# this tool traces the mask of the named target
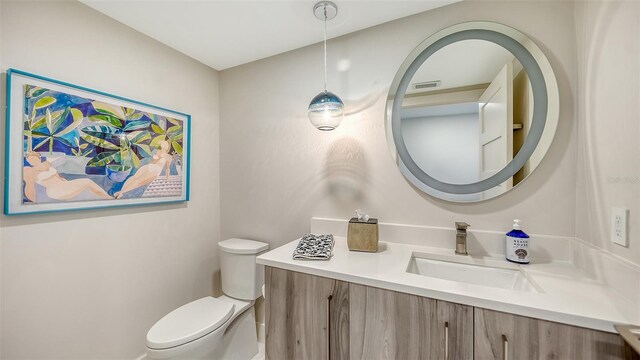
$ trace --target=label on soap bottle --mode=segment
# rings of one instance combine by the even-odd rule
[[[518,263],[526,264],[530,262],[529,259],[529,236],[523,232],[518,230],[514,230],[506,235],[506,247],[505,251],[507,260]]]

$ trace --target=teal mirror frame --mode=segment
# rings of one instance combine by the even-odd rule
[[[480,200],[470,200],[464,195],[480,193],[500,185],[516,174],[534,154],[540,158],[544,157],[550,146],[556,131],[559,112],[559,93],[555,76],[548,60],[540,48],[524,34],[510,27],[492,22],[477,21],[458,24],[444,29],[429,37],[410,53],[398,71],[391,86],[387,100],[386,117],[386,134],[391,153],[405,178],[420,190],[441,199],[454,202],[467,202]],[[520,61],[530,78],[534,101],[534,107],[530,131],[521,148],[508,165],[491,177],[474,183],[464,184],[453,184],[439,181],[422,170],[411,157],[404,142],[401,129],[401,110],[404,97],[411,80],[418,69],[435,52],[448,45],[462,40],[486,40],[497,44],[508,50]]]

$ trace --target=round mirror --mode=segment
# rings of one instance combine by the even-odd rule
[[[388,98],[386,115],[387,137],[390,149],[403,175],[417,188],[435,197],[456,202],[469,202],[485,200],[503,194],[522,182],[540,163],[550,146],[557,127],[559,107],[559,96],[556,80],[549,62],[535,43],[517,30],[500,24],[488,22],[469,22],[447,28],[428,38],[409,55],[399,70],[392,84]]]

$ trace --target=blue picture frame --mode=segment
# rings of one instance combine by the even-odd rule
[[[5,215],[14,215],[143,205],[179,203],[190,200],[191,116],[188,114],[15,69],[9,69],[6,73],[5,174],[5,192],[4,211]]]

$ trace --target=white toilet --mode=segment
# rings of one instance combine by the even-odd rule
[[[211,297],[202,298],[182,306],[163,317],[149,331],[146,339],[147,359],[168,359],[172,360],[183,359],[236,359],[249,360],[258,353],[257,337],[254,308],[254,302],[262,293],[262,286],[264,282],[264,266],[256,264],[256,257],[268,249],[268,244],[252,240],[238,239],[229,239],[219,243],[223,295],[217,298]]]

